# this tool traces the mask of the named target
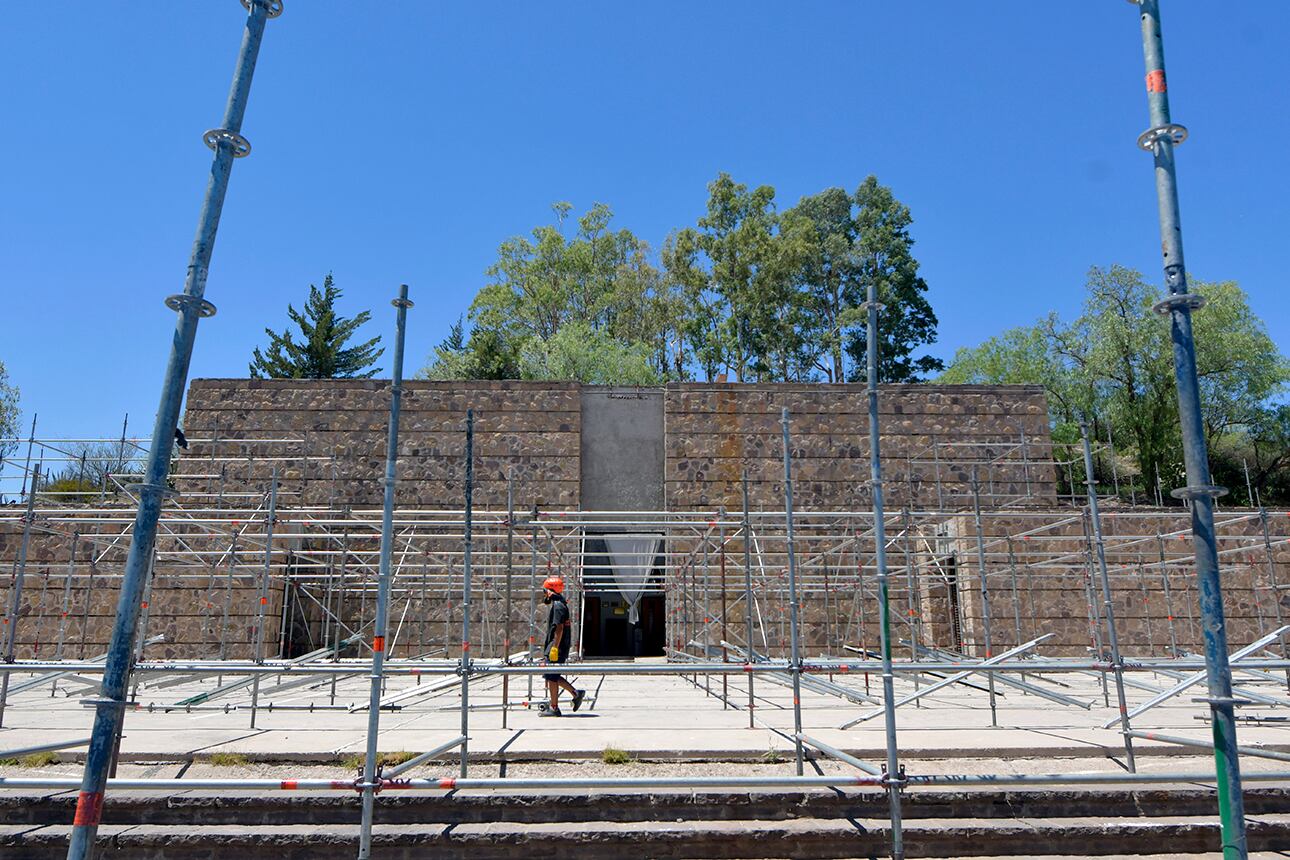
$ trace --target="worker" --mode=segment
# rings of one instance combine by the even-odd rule
[[[564,582],[559,576],[550,576],[543,583],[543,602],[549,606],[548,623],[543,656],[549,664],[558,665],[567,661],[572,640],[570,611],[563,596]],[[580,708],[586,692],[575,688],[561,675],[553,672],[543,676],[547,686],[549,701],[543,704],[540,717],[559,717],[563,715],[559,707],[559,698],[561,689],[567,690],[572,698],[572,708],[575,712]]]

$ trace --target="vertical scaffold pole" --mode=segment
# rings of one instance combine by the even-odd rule
[[[727,644],[729,638],[728,625],[728,603],[726,573],[725,530],[726,510],[723,504],[718,511],[719,524],[718,539],[721,617],[721,646],[722,662],[726,664],[729,660]],[[722,692],[723,710],[729,709],[730,705],[729,699],[728,674],[722,673]]]
[[[460,775],[466,778],[468,770],[469,712],[470,644],[473,531],[473,447],[474,414],[472,409],[468,409],[466,421],[464,502],[463,602],[461,659],[459,669],[461,681],[460,716],[460,733],[462,740],[460,751]]]
[[[378,785],[377,764],[381,698],[384,679],[385,640],[387,631],[393,542],[393,515],[397,466],[406,314],[412,303],[408,298],[408,285],[401,285],[399,295],[392,303],[396,308],[396,337],[392,376],[390,409],[385,470],[381,542],[378,569],[377,601],[372,644],[372,662],[365,758],[362,785],[362,816],[358,860],[370,859],[375,792]]]
[[[1267,567],[1268,579],[1268,588],[1271,592],[1277,626],[1284,626],[1285,620],[1281,604],[1281,589],[1270,535],[1268,511],[1260,506],[1259,511],[1260,522]],[[1290,666],[1285,671],[1287,691],[1290,692]],[[1284,638],[1282,641],[1282,655],[1283,661],[1288,656]]]
[[[34,467],[32,488],[26,499],[26,509],[23,519],[23,532],[12,579],[10,608],[3,619],[5,631],[3,661],[6,665],[0,684],[0,725],[3,725],[11,673],[6,666],[15,660],[16,636],[21,609],[22,595],[30,538],[34,520],[34,502],[41,474],[41,467],[39,463]]]
[[[804,757],[802,735],[801,700],[801,665],[799,641],[799,622],[798,595],[794,546],[793,499],[791,459],[790,421],[789,410],[784,406],[781,413],[783,448],[786,539],[790,619],[790,656],[792,669],[795,755],[796,772],[800,777],[804,772]]]
[[[535,659],[535,651],[537,628],[537,609],[536,600],[539,534],[538,520],[539,510],[535,503],[531,516],[529,594],[527,663],[532,664]],[[531,706],[533,700],[534,678],[533,674],[527,674],[526,706]]]
[[[877,298],[876,282],[871,279],[868,285],[867,300],[863,306],[867,311],[867,389],[871,477],[878,598],[884,720],[886,739],[886,770],[884,777],[888,790],[891,831],[891,857],[895,860],[904,860],[900,789],[904,781],[898,757],[890,623],[889,586],[886,550],[885,521],[878,402],[878,314],[882,307]]]
[[[513,477],[508,473],[507,482],[507,505],[505,567],[504,628],[503,635],[504,647],[502,657],[504,663],[509,663],[511,651],[513,558],[514,532],[514,521],[515,517],[513,493]],[[509,674],[503,676],[502,687],[502,727],[507,729],[509,702]]]
[[[234,157],[249,155],[250,145],[240,133],[266,20],[282,13],[282,0],[243,0],[249,11],[222,127],[205,132],[204,141],[215,153],[183,292],[165,301],[179,315],[166,370],[148,455],[132,539],[121,584],[118,604],[99,698],[95,703],[95,718],[70,838],[67,860],[85,860],[90,857],[101,816],[107,774],[115,755],[116,740],[123,720],[140,599],[155,538],[170,465],[170,458],[199,319],[214,314],[214,307],[204,297],[209,265]]]
[[[747,472],[745,468],[741,475],[743,512],[742,527],[744,554],[744,581],[746,661],[750,666],[755,660],[753,645],[753,631],[754,615],[752,581],[752,532],[749,505],[749,493]],[[748,671],[748,707],[749,729],[755,728],[754,710],[755,704],[754,673]]]
[[[1080,428],[1082,439],[1088,507],[1090,517],[1103,601],[1104,616],[1107,627],[1107,641],[1113,668],[1121,726],[1128,770],[1132,773],[1136,773],[1136,763],[1132,741],[1123,674],[1124,665],[1119,648],[1111,587],[1105,554],[1105,545],[1102,530],[1095,483],[1093,477],[1093,463],[1087,423],[1081,422]]]
[[[1191,314],[1203,301],[1188,292],[1175,168],[1175,146],[1187,138],[1185,129],[1171,121],[1158,0],[1138,0],[1151,127],[1138,138],[1138,145],[1153,155],[1165,279],[1169,295],[1155,310],[1169,316],[1187,486],[1173,492],[1191,503],[1193,541],[1207,672],[1208,696],[1212,719],[1223,856],[1229,860],[1248,857],[1230,665],[1214,523],[1214,499],[1225,491],[1212,483],[1202,421]]]
[[[264,662],[264,628],[272,566],[272,558],[278,488],[278,473],[275,465],[272,474],[268,512],[266,518],[265,547],[264,553],[263,572],[257,590],[257,618],[255,631],[253,659],[258,666]],[[253,676],[251,700],[250,728],[256,728],[261,675],[257,673]]]
[[[981,617],[984,651],[983,659],[990,659],[992,655],[991,610],[987,576],[988,572],[984,547],[984,537],[980,501],[979,483],[975,466],[971,474],[971,488],[973,503],[979,578],[980,582]],[[992,727],[997,727],[997,705],[994,672],[987,675]]]

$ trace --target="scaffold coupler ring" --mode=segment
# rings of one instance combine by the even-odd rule
[[[1188,130],[1184,126],[1174,123],[1163,125],[1149,129],[1141,134],[1137,140],[1137,145],[1146,152],[1154,152],[1156,144],[1161,140],[1170,139],[1175,146],[1182,143],[1188,138]]]
[[[1189,500],[1202,497],[1218,498],[1227,495],[1229,491],[1226,487],[1215,485],[1202,485],[1200,486],[1188,486],[1174,489],[1170,491],[1170,495],[1175,498]]]
[[[1153,312],[1163,316],[1167,316],[1177,309],[1186,308],[1192,311],[1201,310],[1206,304],[1206,300],[1203,296],[1192,293],[1179,293],[1171,296],[1153,305]]]
[[[248,140],[239,133],[226,129],[210,129],[203,134],[203,142],[213,151],[218,152],[219,144],[225,140],[229,143],[234,158],[241,158],[250,154],[251,146]]]
[[[181,494],[175,489],[164,485],[140,482],[126,484],[125,488],[127,492],[137,492],[141,494],[146,491],[151,490],[156,492],[160,492],[163,498],[170,497],[177,497]]]
[[[252,8],[252,2],[256,2],[266,9],[266,17],[271,19],[277,17],[282,14],[284,6],[283,0],[240,0],[242,6],[249,12]]]
[[[164,301],[165,306],[178,313],[190,307],[197,307],[199,318],[207,318],[215,315],[216,307],[210,302],[202,298],[185,294],[176,294],[167,297]]]

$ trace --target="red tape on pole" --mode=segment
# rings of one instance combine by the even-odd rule
[[[101,818],[104,796],[102,792],[83,792],[79,793],[73,822],[73,826],[98,826]]]

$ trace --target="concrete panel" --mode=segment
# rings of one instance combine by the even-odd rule
[[[589,387],[582,388],[581,479],[582,509],[587,510],[662,510],[664,497],[664,397],[661,389]]]

